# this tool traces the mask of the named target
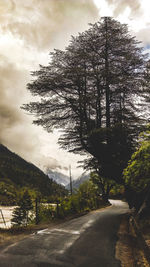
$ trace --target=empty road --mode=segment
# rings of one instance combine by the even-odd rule
[[[104,209],[91,212],[86,215],[76,218],[61,224],[52,229],[45,229],[38,232],[21,241],[7,247],[0,251],[0,266],[5,267],[5,266],[12,267],[33,267],[37,266],[44,267],[48,266],[51,267],[121,267],[120,262],[115,257],[115,247],[117,239],[117,233],[120,223],[122,215],[128,211],[128,205],[122,201],[112,200],[112,206]]]

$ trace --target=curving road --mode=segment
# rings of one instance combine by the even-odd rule
[[[37,266],[42,267],[84,267],[121,267],[120,262],[115,257],[115,247],[117,239],[117,232],[120,224],[121,216],[128,211],[128,207],[126,203],[118,200],[111,200],[112,206],[104,209],[91,212],[81,217],[73,219],[67,222],[61,224],[55,228],[51,229],[45,229],[19,242],[9,246],[0,252],[0,266],[5,267],[5,266],[12,267],[33,267]]]

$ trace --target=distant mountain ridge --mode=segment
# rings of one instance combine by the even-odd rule
[[[72,188],[74,189],[78,189],[81,184],[86,181],[90,179],[90,174],[88,174],[84,172],[80,177],[72,181]],[[69,183],[64,187],[69,190],[70,190],[70,183]]]
[[[70,190],[70,177],[59,172],[55,171],[53,171],[48,168],[46,172],[49,177],[49,178],[53,179],[53,181],[57,182],[59,184],[64,185],[66,189]],[[89,180],[90,176],[90,175],[85,172],[78,178],[73,180],[72,181],[72,185],[73,189],[78,189],[80,185],[81,184],[85,181]]]
[[[46,174],[47,172],[48,177],[52,179],[59,184],[66,186],[69,182],[69,176],[63,174],[59,172],[50,170],[51,169],[47,169]]]

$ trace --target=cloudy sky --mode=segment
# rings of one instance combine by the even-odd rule
[[[49,61],[49,52],[56,48],[63,49],[68,43],[71,35],[74,35],[87,29],[89,24],[98,21],[101,16],[113,16],[122,23],[127,23],[132,34],[136,36],[143,44],[147,49],[150,49],[150,0],[52,0],[0,0],[0,142],[29,161],[43,168],[47,166],[67,174],[68,165],[71,164],[73,176],[76,177],[83,171],[77,168],[77,161],[82,158],[59,149],[57,142],[59,132],[49,134],[39,127],[32,124],[32,116],[27,114],[23,110],[19,110],[21,105],[30,101],[32,97],[26,89],[26,85],[32,78],[29,72],[38,69],[40,63],[46,65]]]

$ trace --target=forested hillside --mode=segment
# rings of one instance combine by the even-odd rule
[[[38,168],[34,165],[26,161],[22,158],[16,154],[12,152],[4,146],[1,143],[0,148],[0,203],[4,204],[4,201],[12,202],[12,198],[13,199],[15,203],[15,197],[17,193],[21,188],[26,187],[30,189],[38,192],[44,196],[50,196],[54,194],[60,194],[58,195],[65,194],[66,190],[60,185],[59,185],[47,176]]]

